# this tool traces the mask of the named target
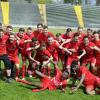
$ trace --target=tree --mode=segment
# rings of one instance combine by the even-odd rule
[[[64,0],[64,3],[68,3],[75,4],[77,1],[79,4],[83,1],[79,0]]]
[[[96,0],[96,5],[100,5],[100,0]]]
[[[32,2],[39,3],[40,4],[51,3],[52,3],[52,0],[32,0]]]

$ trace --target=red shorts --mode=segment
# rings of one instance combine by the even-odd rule
[[[100,67],[100,57],[97,57],[96,60],[96,66],[99,67]]]
[[[55,90],[57,88],[54,84],[53,86],[52,79],[46,76],[42,79],[42,82],[41,86],[46,89],[53,90]]]
[[[27,55],[23,54],[21,54],[22,60],[22,61],[26,61],[28,59]]]
[[[90,57],[92,58],[83,58],[82,64],[86,64],[85,65],[89,63],[94,64],[96,64],[96,58],[94,57]]]
[[[67,64],[67,66],[71,66],[72,62],[74,61],[78,61],[78,58],[76,57],[71,57],[69,56],[67,60],[66,66]]]
[[[55,62],[56,60],[58,63],[58,54],[54,54],[52,55]]]
[[[16,64],[19,64],[20,62],[19,57],[17,56],[12,56],[14,57],[9,56],[10,61],[13,61],[15,65]]]

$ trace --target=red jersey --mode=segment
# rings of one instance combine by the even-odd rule
[[[37,38],[39,34],[43,33],[41,32],[40,32],[37,30],[36,29],[33,33],[35,38]]]
[[[0,55],[2,55],[7,54],[6,45],[6,43],[9,37],[6,35],[5,35],[1,38],[0,39]]]
[[[50,52],[53,57],[54,61],[58,61],[58,51],[59,47],[58,49],[59,45],[56,41],[53,41],[53,43],[49,45],[48,42],[46,46],[46,47],[49,52]]]
[[[21,36],[20,33],[16,33],[16,36],[20,38],[21,40],[23,38],[25,33],[24,32]]]
[[[100,40],[98,41],[94,41],[96,40],[92,41],[99,49],[100,47]],[[99,51],[95,51],[95,57],[99,59],[100,59],[100,52]]]
[[[26,40],[32,40],[30,39],[34,38],[34,34],[32,32],[29,36],[26,32],[23,37],[25,41]]]
[[[6,44],[7,48],[7,52],[9,56],[13,57],[18,56],[18,45],[16,41],[13,41],[11,44],[8,40],[7,42],[7,46]]]
[[[90,72],[87,68],[86,66],[80,66],[79,70],[77,72],[78,75],[76,76],[79,78],[81,78],[82,75],[85,74],[85,78],[83,83],[85,84],[83,85],[96,85],[96,79],[97,77]]]
[[[65,53],[62,49],[58,48],[58,46],[62,44],[64,42],[62,40],[57,42],[60,44],[57,46],[58,55],[61,56]]]
[[[62,74],[61,70],[58,68],[54,69],[56,70],[55,76],[53,77],[47,78],[49,77],[45,76],[46,77],[41,80],[43,85],[43,86],[47,84],[47,88],[50,90],[54,90],[58,88],[60,86],[61,86],[65,88],[67,84],[67,81],[65,80],[61,80]],[[48,79],[50,80],[47,80]]]
[[[94,50],[91,48],[89,47],[94,47],[95,45],[95,44],[91,42],[90,41],[88,45],[85,45],[83,42],[80,46],[80,49],[84,49],[86,52],[85,59],[91,58],[94,57]]]
[[[49,51],[45,49],[46,50],[43,50],[37,49],[35,59],[41,62],[46,60],[51,57],[51,55]]]
[[[27,52],[28,44],[23,42],[26,40],[22,39],[19,41],[19,48],[21,51],[22,56],[23,55],[27,55]]]
[[[55,76],[52,78],[50,83],[51,87],[48,89],[52,90],[56,89],[60,86],[62,86],[62,88],[65,88],[67,84],[67,81],[65,80],[61,80],[62,74],[61,70],[58,68],[56,68]]]
[[[78,54],[79,44],[78,42],[74,42],[72,41],[66,45],[66,48],[71,49],[75,49],[75,52],[71,53],[73,54],[68,56],[72,57],[77,58]]]
[[[83,42],[83,38],[87,35],[84,33],[80,33],[82,34],[79,34],[79,41],[80,43]],[[76,34],[78,34],[77,32],[72,35],[74,36]]]
[[[93,36],[92,33],[90,34],[85,35],[88,36],[89,41],[92,41],[93,40]]]
[[[53,55],[53,54],[57,53],[57,48],[58,50],[59,44],[55,41],[53,41],[52,44],[49,45],[48,42],[46,46],[48,47],[46,47],[49,52]]]
[[[35,47],[39,45],[40,44],[37,40],[37,43],[33,43],[33,42],[27,44],[27,48]]]
[[[61,34],[61,37],[64,39],[72,39],[72,36],[68,36],[65,32],[64,34]]]
[[[49,31],[47,35],[45,35],[42,33],[39,34],[37,38],[40,43],[45,42],[47,42],[48,36],[50,36],[54,38],[55,38],[53,34],[50,32]]]
[[[5,32],[4,35],[9,36],[9,33],[7,32]]]

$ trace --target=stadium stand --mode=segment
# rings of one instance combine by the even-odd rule
[[[23,0],[24,1],[20,3],[16,2],[9,2],[9,9],[8,14],[7,14],[7,11],[5,14],[5,12],[4,8],[3,11],[0,4],[0,22],[4,24],[7,22],[9,23],[7,24],[10,24],[14,26],[34,26],[38,23],[43,21],[43,16],[46,16],[44,21],[48,23],[46,24],[49,26],[53,26],[58,27],[56,26],[67,27],[75,27],[79,26],[80,22],[79,24],[80,20],[79,19],[81,18],[85,27],[100,28],[100,15],[99,10],[100,12],[100,6],[93,6],[85,5],[87,6],[82,6],[82,14],[80,15],[83,15],[79,17],[78,13],[79,9],[78,9],[76,13],[75,8],[75,6],[66,4],[46,4],[46,8],[45,5],[43,10],[46,11],[46,14],[42,14],[41,16],[40,12],[41,12],[38,5],[39,4],[27,3]],[[5,9],[7,9],[6,5],[5,7],[4,5]],[[8,22],[7,19],[7,18],[6,17],[8,17]],[[6,15],[9,15],[7,16],[5,17],[5,16]]]
[[[100,6],[86,6],[82,8],[83,10],[83,15],[85,26],[86,27],[100,28],[100,12],[99,14],[100,10]]]
[[[10,24],[13,25],[35,25],[40,22],[41,22],[41,19],[38,6],[36,4],[22,3],[24,4],[20,3],[10,3]]]
[[[2,14],[1,4],[0,6],[0,23],[4,22],[3,21]]]
[[[47,18],[47,22],[49,26],[63,26],[74,27],[78,26],[78,22],[77,19],[73,6],[68,5],[64,4],[55,4],[57,5],[53,4],[47,4],[46,7]]]

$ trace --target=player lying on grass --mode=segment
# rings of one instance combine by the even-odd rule
[[[100,87],[100,78],[94,75],[88,70],[86,66],[80,66],[77,61],[73,61],[71,66],[72,70],[72,74],[71,72],[73,79],[74,77],[74,83],[73,81],[74,85],[73,83],[74,87],[72,87],[71,93],[73,93],[77,91],[82,84],[84,84],[85,89],[86,93],[91,95],[99,93],[100,92],[95,89],[98,87]],[[75,81],[79,79],[80,80],[78,85],[75,87]]]
[[[33,83],[23,80],[17,80],[20,82],[25,83],[29,85],[32,85],[38,88],[36,90],[36,88],[31,90],[34,92],[37,92],[48,89],[48,90],[52,90],[61,89],[63,93],[64,91],[65,93],[65,89],[67,85],[67,80],[65,79],[67,79],[69,74],[68,73],[66,70],[62,73],[60,69],[59,70],[58,66],[55,65],[55,69],[54,67],[55,71],[55,75],[52,77],[45,75],[39,71],[37,70],[35,70],[35,73],[39,76],[41,83]]]

